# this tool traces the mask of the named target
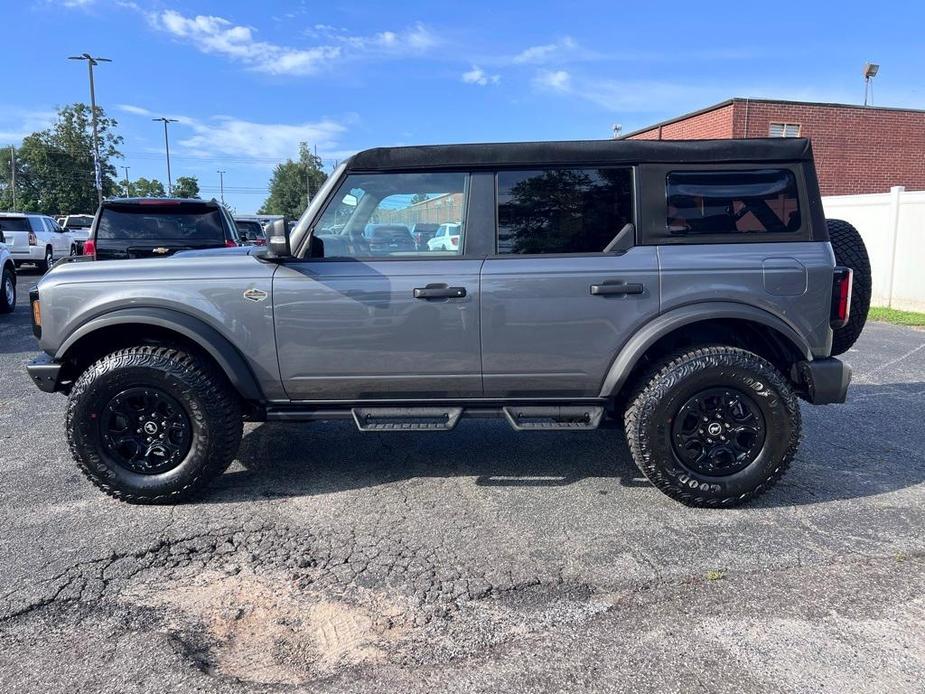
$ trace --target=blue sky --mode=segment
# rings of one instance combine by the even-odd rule
[[[129,175],[166,179],[161,126],[150,119],[163,114],[181,121],[171,127],[172,176],[197,175],[205,196],[218,196],[218,169],[225,169],[226,198],[241,213],[253,211],[262,203],[273,164],[295,154],[299,140],[311,142],[328,164],[370,146],[451,142],[607,138],[616,122],[627,131],[734,96],[860,103],[863,99],[862,65],[869,59],[883,65],[874,85],[876,105],[925,108],[925,6],[912,3],[799,3],[587,2],[549,3],[521,0],[510,2],[366,2],[133,0],[2,0],[0,26],[4,26],[3,98],[0,102],[0,144],[16,143],[26,134],[47,124],[56,106],[88,99],[85,65],[67,61],[66,56],[87,51],[115,61],[97,68],[97,102],[118,119]]]

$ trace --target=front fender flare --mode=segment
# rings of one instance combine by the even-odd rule
[[[154,325],[177,333],[197,344],[216,361],[240,395],[247,400],[260,401],[263,397],[260,387],[250,368],[240,353],[226,337],[200,319],[174,310],[156,307],[133,307],[114,311],[90,320],[79,327],[63,342],[54,355],[56,360],[63,360],[69,351],[78,341],[96,331],[117,325],[132,324]]]
[[[810,345],[798,332],[779,317],[763,309],[750,305],[731,302],[709,302],[688,305],[671,310],[657,317],[638,330],[619,351],[610,368],[601,388],[600,397],[610,397],[617,394],[623,386],[639,360],[651,346],[663,337],[687,325],[710,320],[725,319],[747,320],[774,329],[791,343],[807,361],[812,361],[813,357]]]

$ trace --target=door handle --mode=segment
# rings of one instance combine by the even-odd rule
[[[638,283],[606,282],[602,284],[595,284],[590,286],[590,294],[596,296],[619,295],[635,295],[642,294],[644,290],[644,284]]]
[[[430,284],[423,288],[414,288],[413,293],[414,298],[419,299],[460,298],[467,296],[467,291],[465,287],[449,287],[444,284]]]

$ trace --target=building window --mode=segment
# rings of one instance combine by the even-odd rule
[[[801,129],[801,124],[785,123],[779,123],[771,122],[769,125],[769,137],[800,137]]]

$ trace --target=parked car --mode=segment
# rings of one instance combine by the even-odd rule
[[[56,258],[77,254],[77,247],[71,235],[63,230],[54,219],[45,215],[24,213],[0,212],[0,231],[4,232],[8,249],[17,267],[25,263],[34,263],[42,273],[47,271]]]
[[[82,254],[85,241],[90,237],[90,232],[94,219],[94,215],[86,214],[77,214],[75,215],[68,215],[60,219],[58,223],[65,231],[69,233],[76,247],[77,254]]]
[[[17,279],[15,267],[15,263],[5,243],[5,236],[2,230],[0,230],[0,314],[9,313],[15,309],[16,301],[16,285]]]
[[[623,427],[633,460],[657,489],[686,505],[724,508],[747,502],[774,487],[793,461],[802,436],[799,397],[814,405],[845,402],[852,370],[836,356],[848,350],[862,332],[870,299],[870,267],[861,237],[848,223],[824,218],[811,147],[803,138],[728,141],[610,141],[461,145],[375,149],[356,154],[332,172],[289,237],[282,221],[273,223],[267,246],[193,253],[161,262],[72,263],[55,266],[29,295],[42,355],[27,367],[39,389],[68,393],[66,428],[71,450],[86,477],[108,494],[133,503],[171,502],[194,494],[231,464],[241,440],[243,420],[290,422],[344,419],[366,432],[450,431],[462,417],[500,417],[518,431],[589,431],[608,422]],[[448,251],[405,251],[400,258],[377,255],[363,237],[365,226],[420,194],[453,195],[467,212],[464,242]],[[314,235],[336,224],[343,224],[340,234]]]
[[[235,219],[235,224],[240,238],[242,242],[248,245],[255,245],[262,246],[266,244],[266,239],[263,227],[259,221],[247,219]]]
[[[410,231],[416,247],[419,251],[428,248],[427,243],[436,233],[440,225],[435,223],[414,223]]]
[[[460,246],[462,224],[458,223],[448,223],[440,225],[434,236],[427,243],[427,249],[434,251],[438,250],[449,251],[456,251]]]
[[[224,207],[215,200],[171,198],[112,198],[104,201],[97,212],[89,238],[84,245],[84,254],[100,260],[128,259],[167,256],[182,250],[222,247],[234,247],[240,245],[239,236],[234,222]]]
[[[366,224],[363,234],[368,243],[370,252],[374,255],[384,255],[392,253],[414,251],[416,247],[408,227],[400,224]]]

